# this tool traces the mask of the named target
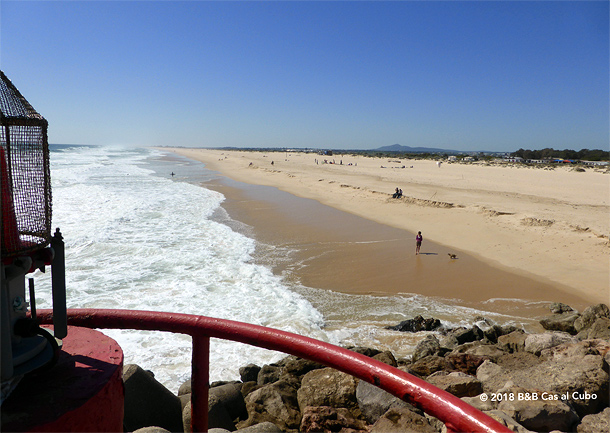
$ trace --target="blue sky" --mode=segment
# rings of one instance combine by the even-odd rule
[[[388,2],[346,1],[278,2],[172,1],[0,1],[0,67],[30,102],[49,122],[49,142],[75,144],[271,147],[296,147],[369,149],[395,144],[462,150],[514,151],[519,148],[609,149],[609,3],[605,1],[398,1]]]

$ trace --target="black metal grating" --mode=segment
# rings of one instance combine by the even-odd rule
[[[0,215],[2,242],[1,255],[5,258],[26,254],[48,245],[51,238],[51,211],[52,205],[47,128],[47,121],[38,113],[33,108],[14,86],[1,70],[0,72],[0,160],[1,172],[0,183],[2,211]]]

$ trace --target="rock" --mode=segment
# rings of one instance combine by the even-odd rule
[[[485,361],[477,368],[476,377],[483,385],[483,390],[487,392],[496,392],[505,387],[507,382],[511,382],[511,372],[514,372],[529,368],[532,368],[540,363],[538,357],[529,353],[518,352],[516,353],[507,354],[497,359],[497,363],[490,361]]]
[[[501,335],[507,335],[515,331],[517,331],[519,330],[516,326],[511,324],[507,324],[507,325],[500,326],[502,330]]]
[[[274,424],[270,422],[261,422],[261,423],[248,427],[239,430],[240,433],[282,433],[282,431],[279,427]],[[211,430],[207,433],[213,433]]]
[[[208,399],[208,428],[220,428],[231,431],[235,431],[235,424],[233,423],[233,419],[220,399],[211,393]],[[190,418],[191,407],[189,403],[182,414],[184,421],[185,417],[184,412],[188,412],[187,418],[188,416]],[[185,433],[187,424],[185,426]]]
[[[566,313],[556,314],[546,317],[539,321],[545,330],[566,332],[573,335],[577,334],[574,324],[576,320],[580,317],[580,314],[575,312],[568,312]]]
[[[191,398],[191,394],[183,394],[179,396],[179,397],[181,404],[181,410],[183,411],[187,403],[190,402]]]
[[[511,430],[518,433],[531,433],[529,430],[522,426],[513,419],[508,415],[502,411],[495,409],[497,410],[485,411],[483,412]]]
[[[409,433],[438,433],[436,429],[430,425],[429,421],[423,416],[404,408],[389,409],[371,428],[370,433],[394,433],[398,432]]]
[[[324,365],[316,362],[305,359],[294,357],[289,357],[283,365],[283,373],[292,375],[300,378],[310,371],[317,369],[325,368]]]
[[[497,402],[489,398],[482,400],[478,395],[473,397],[460,397],[463,401],[481,411],[487,411],[497,409]]]
[[[394,330],[404,332],[413,332],[428,331],[432,331],[441,327],[441,322],[437,319],[432,318],[424,319],[420,314],[412,319],[410,319],[400,322],[398,325],[386,327],[386,329]]]
[[[456,354],[465,353],[479,355],[488,355],[492,353],[498,354],[498,356],[502,355],[506,353],[497,348],[496,344],[490,344],[489,342],[479,341],[475,341],[473,342],[465,343],[455,347],[449,354]]]
[[[556,302],[555,303],[551,303],[550,308],[551,313],[556,314],[560,314],[568,312],[574,312],[573,308],[568,305],[562,303]]]
[[[185,394],[190,394],[192,393],[191,386],[191,379],[189,379],[180,385],[178,392],[178,396],[181,396]]]
[[[133,431],[143,427],[156,426],[175,432],[182,431],[181,414],[181,404],[180,399],[158,382],[151,374],[134,364],[126,364],[123,369],[123,377],[125,389],[124,420],[124,426],[129,431]]]
[[[493,324],[490,328],[486,329],[484,329],[480,328],[483,330],[484,338],[488,340],[489,342],[493,343],[497,343],[497,338],[503,335],[503,328],[498,325]]]
[[[569,362],[569,358],[579,359],[587,355],[595,355],[604,356],[610,352],[610,342],[599,339],[594,339],[592,340],[586,340],[571,344],[564,344],[543,350],[540,355],[540,359],[544,361],[559,360],[564,360]]]
[[[493,321],[482,316],[476,316],[473,323],[483,331],[491,329],[494,325]]]
[[[458,330],[452,332],[455,337],[460,345],[466,343],[475,341],[484,338],[484,332],[476,325],[470,328]]]
[[[266,365],[262,367],[257,376],[257,384],[261,386],[266,384],[271,383],[278,381],[281,375],[282,371],[280,367],[273,365]]]
[[[252,381],[256,382],[260,371],[262,368],[254,364],[249,364],[245,366],[240,368],[239,367],[239,372],[241,380],[244,383]]]
[[[442,350],[445,351],[449,352],[453,350],[459,346],[460,345],[456,337],[451,334],[446,334],[448,335],[443,335],[439,340],[439,344]]]
[[[238,385],[230,383],[209,389],[209,397],[213,396],[217,398],[227,411],[232,420],[239,418],[240,419],[246,419],[248,415],[244,398]]]
[[[579,332],[589,327],[599,318],[610,318],[610,310],[607,305],[603,304],[599,304],[587,307],[583,312],[581,316],[575,321],[574,326],[576,331]]]
[[[545,332],[547,333],[531,334],[526,337],[524,348],[525,351],[538,355],[540,354],[542,350],[557,346],[564,343],[572,343],[577,342],[576,338],[567,333],[561,332]]]
[[[172,433],[167,430],[163,428],[155,426],[150,426],[152,427],[147,427],[141,428],[133,432],[134,433]]]
[[[350,375],[331,368],[323,368],[325,369],[314,370],[308,373],[303,377],[302,382],[297,394],[298,398],[298,405],[302,409],[308,406],[328,406],[337,408],[341,407],[349,409],[357,409],[358,405],[356,397],[356,392],[357,380]]]
[[[348,349],[355,352],[369,357],[373,357],[382,352],[379,350],[366,347],[356,346],[350,346],[346,348]]]
[[[404,407],[415,412],[423,414],[408,403],[373,385],[365,381],[361,380],[357,385],[356,394],[358,405],[362,414],[369,423],[374,424],[388,409],[395,408]]]
[[[559,400],[545,400],[538,398],[535,400],[526,396],[531,395],[542,396],[538,391],[514,387],[505,391],[508,395],[517,396],[514,400],[507,399],[498,403],[498,409],[501,410],[524,427],[530,430],[541,432],[549,432],[554,430],[567,431],[572,431],[571,427],[578,421],[579,417],[571,407],[563,401]],[[525,396],[524,398],[518,398],[519,395]]]
[[[450,364],[454,370],[471,375],[475,375],[478,367],[486,360],[491,358],[485,356],[475,355],[467,353],[453,353],[454,352],[445,356],[445,358]]]
[[[542,362],[539,357],[531,353],[523,351],[514,353],[506,354],[502,356],[497,359],[497,364],[506,369],[511,370],[516,370],[534,367]]]
[[[443,357],[433,355],[425,357],[413,363],[408,366],[407,371],[421,377],[425,377],[430,375],[438,371],[445,370],[451,370],[452,367],[449,361]]]
[[[242,395],[244,398],[251,392],[261,387],[256,382],[252,381],[251,382],[247,382],[242,385],[241,390]]]
[[[237,424],[238,429],[242,429],[263,422],[270,422],[274,424],[282,430],[295,431],[299,429],[301,418],[301,414],[299,409],[296,388],[281,380],[274,383],[265,385],[247,395],[245,399],[248,415],[248,419]]]
[[[505,376],[505,369],[493,362],[486,360],[477,368],[476,377],[482,384],[483,388],[486,392],[494,392],[503,387],[507,380],[510,380]]]
[[[234,424],[228,412],[220,400],[216,396],[210,395],[208,399],[208,428],[218,428],[230,431],[235,431],[236,429]],[[180,430],[174,430],[175,432],[182,431],[186,433],[192,433],[191,423],[192,421],[191,414],[192,410],[191,401],[189,401],[184,408],[182,412],[182,420],[183,428]]]
[[[526,359],[520,363],[518,357],[507,361],[505,365],[497,365],[487,360],[477,369],[477,378],[481,381],[486,392],[495,392],[502,387],[509,381],[522,388],[538,390],[539,393],[545,392],[555,395],[564,396],[580,417],[597,412],[608,406],[608,374],[604,369],[605,362],[600,354],[590,354],[582,356],[559,356],[534,364]],[[551,351],[558,348],[546,349]]]
[[[522,330],[517,330],[507,334],[498,337],[497,343],[497,347],[501,350],[511,353],[518,352],[524,350],[525,345],[525,341],[527,336]]]
[[[229,433],[230,431],[225,429],[219,428],[213,428],[208,430],[208,433]]]
[[[397,367],[397,362],[393,354],[389,351],[385,351],[378,354],[372,357],[372,358],[385,363],[394,367]]]
[[[437,418],[426,413],[424,413],[425,418],[426,418],[431,426],[438,432],[446,432],[447,430],[445,425],[444,422]]]
[[[586,416],[582,418],[581,423],[577,427],[577,433],[591,433],[610,432],[610,408],[605,408],[602,412],[595,414],[591,414]]]
[[[366,356],[372,358],[383,352],[380,350],[375,349],[367,347],[357,346],[348,346],[347,349],[349,350]],[[324,369],[327,366],[323,366]]]
[[[433,335],[431,334],[426,336],[423,340],[419,341],[414,350],[412,357],[412,361],[414,362],[427,356],[437,355],[441,355],[441,348],[438,339]]]
[[[444,335],[441,339],[439,343],[441,347],[450,351],[463,344],[483,339],[485,335],[483,331],[476,325],[470,328],[466,328],[462,327],[451,330]]]
[[[363,433],[367,431],[367,424],[362,420],[356,419],[350,411],[344,408],[336,408],[326,406],[308,407],[303,409],[303,414],[299,432],[309,433],[307,432],[337,432],[348,428],[350,432],[355,432],[362,431]]]
[[[601,317],[595,320],[595,321],[590,327],[582,329],[577,335],[577,338],[581,340],[594,339],[602,339],[610,342],[610,319]]]
[[[449,373],[444,371],[440,371],[433,374],[426,379],[427,382],[458,397],[472,397],[481,394],[483,390],[481,382],[476,377],[460,372],[453,372]]]

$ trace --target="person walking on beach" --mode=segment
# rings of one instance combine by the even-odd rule
[[[418,233],[416,237],[416,255],[418,255],[420,250],[421,245],[423,238],[420,230]]]

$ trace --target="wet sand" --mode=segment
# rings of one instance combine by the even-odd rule
[[[343,212],[310,199],[300,198],[272,187],[246,184],[225,178],[206,183],[206,187],[219,191],[226,197],[223,207],[233,219],[247,224],[258,241],[269,246],[258,253],[257,260],[272,265],[275,272],[304,286],[353,294],[394,295],[401,294],[418,294],[441,299],[445,302],[510,315],[516,314],[534,317],[548,314],[548,302],[561,301],[581,310],[590,304],[586,299],[571,293],[568,288],[532,275],[515,274],[506,269],[499,269],[464,252],[424,240],[419,256],[415,254],[415,237],[413,233]],[[515,312],[514,299],[532,301],[526,311]],[[450,259],[449,253],[458,255],[456,259]]]

